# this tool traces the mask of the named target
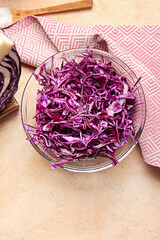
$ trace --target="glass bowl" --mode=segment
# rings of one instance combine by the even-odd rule
[[[135,107],[135,113],[133,123],[135,131],[135,135],[134,135],[136,142],[135,142],[130,138],[128,139],[128,143],[121,147],[116,151],[116,158],[119,163],[122,160],[131,152],[138,142],[144,127],[146,115],[146,106],[144,92],[139,81],[135,88],[135,94],[137,98],[137,103],[143,102],[143,104],[140,104]],[[23,126],[24,128],[24,124],[34,126],[35,124],[36,102],[37,94],[37,90],[42,88],[39,84],[35,78],[32,73],[30,77],[27,82],[23,92],[21,103],[21,117]],[[105,157],[98,157],[94,158],[85,158],[80,160],[76,159],[65,164],[60,166],[60,168],[70,171],[75,172],[94,172],[106,169],[113,166],[111,160]],[[132,87],[138,79],[134,72],[121,60],[113,55],[106,52],[100,50],[92,49],[93,54],[94,58],[99,59],[103,56],[105,62],[111,61],[113,66],[117,71],[117,72],[126,77],[128,84]],[[89,53],[86,48],[79,48],[77,49],[73,49],[61,52],[54,55],[54,68],[60,67],[62,62],[66,60],[71,62],[72,58],[78,62],[81,58],[77,57],[80,55]],[[42,146],[30,141],[32,145],[38,153],[52,164],[61,159],[51,154],[47,151],[42,148]],[[35,71],[36,74],[38,74],[42,65],[45,63],[47,68],[50,69],[52,60],[52,57],[50,57],[38,67]],[[28,139],[32,138],[31,137],[30,133],[26,133]]]

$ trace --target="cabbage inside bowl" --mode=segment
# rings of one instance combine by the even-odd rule
[[[93,156],[93,155],[88,154],[84,157],[76,157],[66,163],[59,166],[61,168],[69,171],[78,172],[94,172],[98,171],[103,170],[112,166],[124,159],[132,150],[137,144],[142,132],[145,123],[146,113],[146,106],[144,93],[141,85],[137,77],[131,69],[122,61],[118,58],[106,52],[99,50],[93,49],[91,50],[79,48],[80,49],[73,49],[61,52],[48,59],[40,65],[30,77],[26,85],[22,96],[21,107],[21,113],[22,123],[27,136],[27,138],[38,153],[52,164],[54,165],[60,161],[61,161],[61,158],[56,156],[49,148],[45,148],[44,145],[37,141],[33,140],[33,135],[30,126],[36,126],[36,118],[35,118],[37,111],[36,107],[37,103],[37,92],[42,90],[43,86],[38,83],[40,82],[36,80],[36,75],[39,76],[40,72],[45,64],[47,74],[52,75],[54,70],[59,69],[67,62],[76,61],[74,62],[78,63],[82,61],[82,55],[88,55],[88,51],[92,52],[93,59],[97,61],[103,62],[103,64],[107,63],[111,63],[111,66],[115,69],[116,73],[125,78],[128,85],[130,89],[133,89],[134,94],[136,98],[133,109],[134,113],[132,117],[132,124],[134,131],[133,136],[127,136],[119,141],[124,143],[115,151],[115,162],[111,158],[97,152],[98,154]],[[74,96],[74,89],[71,90]],[[88,145],[85,150],[87,152]],[[93,114],[97,115],[94,111]],[[91,124],[92,120],[89,119]],[[93,125],[93,128],[97,127]],[[29,125],[29,128],[25,127]],[[116,123],[114,127],[116,128]],[[68,136],[71,138],[73,136]],[[96,150],[96,145],[94,146]]]

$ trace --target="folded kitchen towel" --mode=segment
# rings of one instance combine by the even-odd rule
[[[145,162],[154,166],[160,167],[160,26],[130,25],[100,25],[86,26],[84,27],[73,24],[66,23],[41,17],[28,16],[4,31],[6,35],[14,40],[21,58],[22,62],[30,65],[37,66],[47,58],[59,51],[66,50],[72,48],[89,46],[104,49],[105,51],[107,46],[103,43],[107,42],[109,47],[109,51],[127,63],[134,71],[138,77],[142,77],[141,82],[144,90],[147,103],[147,118],[144,130],[140,140],[140,145]]]

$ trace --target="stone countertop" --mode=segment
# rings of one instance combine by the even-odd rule
[[[81,174],[68,172],[60,169],[50,170],[50,164],[41,157],[37,153],[26,139],[21,122],[20,110],[11,114],[6,118],[0,120],[0,208],[0,240],[98,240],[160,240],[160,169],[148,165],[144,162],[138,145],[127,158],[114,167],[101,172],[89,174]],[[160,20],[160,1],[151,0],[130,0],[126,1],[120,0],[111,1],[105,0],[94,0],[94,5],[92,9],[51,15],[47,15],[47,17],[68,22],[82,25],[95,24],[159,24]],[[21,77],[18,91],[15,96],[20,105],[23,88],[30,74],[27,70],[27,66],[23,64]]]

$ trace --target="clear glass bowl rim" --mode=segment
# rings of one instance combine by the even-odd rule
[[[143,121],[141,126],[141,130],[136,140],[136,144],[132,143],[130,147],[125,150],[117,160],[118,160],[119,163],[121,161],[129,155],[129,154],[134,148],[137,144],[142,133],[145,125],[146,119],[146,101],[144,91],[140,82],[138,83],[141,89],[143,96],[144,107],[145,111],[144,112],[144,116]],[[112,62],[114,62],[119,65],[127,72],[125,68],[121,66],[121,64],[127,67],[129,70],[133,75],[136,80],[138,80],[137,76],[136,75],[132,69],[123,61],[119,58],[112,54],[108,52],[106,52],[102,50],[92,48],[90,50],[96,53],[96,52],[106,56],[107,58],[111,59]],[[73,168],[69,166],[66,166],[66,164],[59,166],[59,168],[73,172],[77,172],[81,173],[81,172],[85,173],[89,173],[96,172],[104,170],[113,166],[113,165],[111,162],[110,164],[101,166],[103,167],[89,168],[83,169]],[[74,51],[87,52],[88,50],[88,48],[73,48],[71,49],[65,50],[57,53],[52,56],[51,56],[44,61],[37,67],[36,67],[35,71],[37,71],[44,63],[48,61],[54,56],[54,58],[57,56],[68,53],[72,53]],[[55,162],[54,159],[51,158],[42,151],[36,144],[31,141],[30,142],[31,144],[34,148],[44,159],[48,161],[52,164]],[[21,119],[22,125],[25,131],[24,125],[23,108],[23,103],[25,92],[31,78],[32,78],[33,74],[31,74],[25,86],[22,94],[21,103]],[[26,132],[25,132],[27,136],[28,136]],[[134,78],[133,81],[135,82]]]

